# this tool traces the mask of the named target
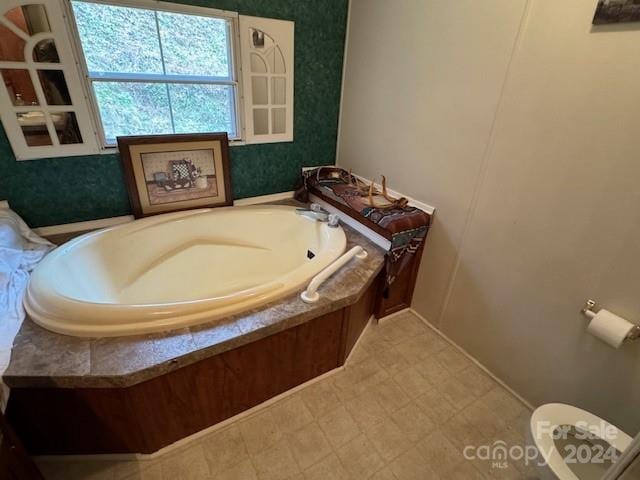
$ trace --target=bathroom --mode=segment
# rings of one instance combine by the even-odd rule
[[[0,1],[0,103],[0,267],[3,289],[0,322],[1,419],[0,478],[35,479],[527,479],[640,479],[640,344],[634,324],[640,324],[640,217],[638,109],[640,7],[634,0],[260,0],[28,0]],[[362,212],[385,211],[387,203],[418,231],[398,255],[386,220]],[[336,200],[335,183],[360,195],[357,210]],[[192,159],[170,156],[176,147],[200,153]],[[168,164],[147,174],[145,165]]]

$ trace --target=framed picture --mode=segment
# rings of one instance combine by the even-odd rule
[[[232,200],[228,148],[228,138],[226,132],[205,134],[150,135],[118,137],[118,145],[133,213],[136,218],[186,209],[232,205]]]
[[[598,25],[614,23],[635,22],[640,21],[640,0],[599,0],[593,20],[593,25]]]

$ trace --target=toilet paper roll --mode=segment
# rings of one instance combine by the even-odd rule
[[[628,335],[634,327],[634,324],[619,316],[618,316],[607,310],[601,309],[592,319],[588,327],[588,332],[600,339],[616,349],[620,347]]]

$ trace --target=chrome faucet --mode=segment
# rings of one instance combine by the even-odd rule
[[[326,210],[320,205],[316,203],[312,203],[308,209],[299,208],[295,210],[297,214],[302,215],[320,222],[327,222],[329,227],[335,228],[339,226],[339,216],[336,214],[332,214]]]

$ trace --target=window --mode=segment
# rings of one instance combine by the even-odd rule
[[[103,143],[107,146],[115,146],[117,136],[145,134],[189,133],[226,131],[231,139],[238,138],[239,129],[236,112],[237,84],[233,58],[233,25],[231,19],[218,16],[188,14],[72,0],[72,6],[86,68],[86,74],[99,116]]]
[[[6,4],[6,10],[0,8],[0,75],[2,79],[0,91],[0,111],[4,127],[17,159],[28,159],[48,157],[54,153],[61,156],[79,155],[94,152],[96,147],[90,114],[83,96],[81,83],[69,44],[62,13],[57,2],[25,4],[19,0]]]
[[[226,131],[230,139],[250,143],[286,142],[293,140],[294,46],[294,23],[290,21],[244,16],[231,12],[154,0],[34,0],[33,4],[20,0],[3,0],[0,17],[0,117],[15,155],[18,160],[93,154],[113,151],[117,136]]]
[[[243,54],[242,62],[245,79],[245,116],[247,122],[246,141],[259,143],[289,141],[293,140],[293,27],[292,22],[255,17],[241,16],[240,20],[241,42]]]

